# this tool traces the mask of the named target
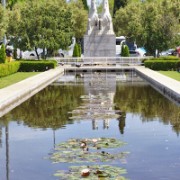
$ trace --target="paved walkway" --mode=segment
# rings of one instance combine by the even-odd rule
[[[59,66],[55,69],[53,69],[43,72],[39,74],[26,79],[22,81],[7,87],[2,89],[0,89],[0,117],[2,116],[14,108],[19,105],[38,92],[56,80],[62,75],[64,74],[64,68]]]
[[[146,76],[147,79],[151,79],[161,85],[170,89],[176,93],[180,96],[180,82],[171,78],[168,77],[164,75],[150,69],[146,68],[143,66],[138,66],[134,67],[135,70],[140,73],[144,75],[142,76]]]
[[[165,96],[170,99],[175,101],[176,103],[176,104],[180,105],[180,82],[171,78],[168,77],[150,69],[146,68],[143,66],[135,66],[134,68],[138,74],[142,77],[149,82],[150,82],[151,85]]]

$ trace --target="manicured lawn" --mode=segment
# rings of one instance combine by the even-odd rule
[[[17,73],[1,78],[0,79],[0,89],[10,85],[18,82],[34,75],[38,74],[40,72],[17,72]]]
[[[180,73],[176,71],[159,71],[160,73],[174,79],[180,81]]]

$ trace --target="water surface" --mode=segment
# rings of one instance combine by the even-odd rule
[[[63,163],[53,164],[49,157],[57,144],[72,138],[85,138],[114,137],[128,143],[120,149],[130,152],[124,161],[113,162],[113,165],[125,168],[127,171],[126,178],[134,180],[152,179],[161,180],[180,180],[180,141],[179,137],[180,127],[180,108],[172,102],[153,89],[149,84],[145,82],[134,73],[121,72],[117,74],[96,73],[86,74],[69,74],[46,88],[10,112],[0,119],[0,179],[5,180],[48,180],[59,179],[53,175],[58,169],[68,169],[70,163]],[[72,113],[75,109],[76,113],[83,106],[85,111],[77,116]],[[118,111],[122,116],[116,116]],[[104,115],[112,114],[108,117]]]

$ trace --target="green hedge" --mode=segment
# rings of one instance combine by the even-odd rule
[[[145,67],[149,68],[153,70],[165,70],[163,71],[172,70],[179,70],[180,66],[180,60],[146,60],[144,63]]]
[[[54,69],[57,65],[57,61],[53,60],[19,60],[20,64],[20,68],[19,71],[22,72],[34,72],[32,71],[38,72],[42,72],[50,69]]]
[[[180,58],[176,56],[161,56],[161,57],[148,59],[151,60],[180,60]]]
[[[0,64],[0,77],[2,77],[15,73],[19,70],[20,66],[20,63],[18,62],[10,62],[8,63]]]

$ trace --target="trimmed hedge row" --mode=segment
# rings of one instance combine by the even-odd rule
[[[148,60],[180,60],[180,58],[176,56],[161,56],[157,58],[152,58]]]
[[[0,77],[8,76],[9,75],[15,73],[19,70],[20,66],[20,62],[10,62],[8,63],[0,64]]]
[[[171,70],[175,70],[175,71],[180,69],[180,60],[159,60],[155,59],[157,60],[146,60],[144,63],[145,67],[149,68],[153,70],[165,70],[163,71]]]
[[[19,71],[22,72],[34,72],[32,71],[38,72],[42,72],[50,69],[54,69],[57,65],[57,61],[53,60],[47,60],[49,61],[45,60],[19,60],[20,64],[20,67]]]

